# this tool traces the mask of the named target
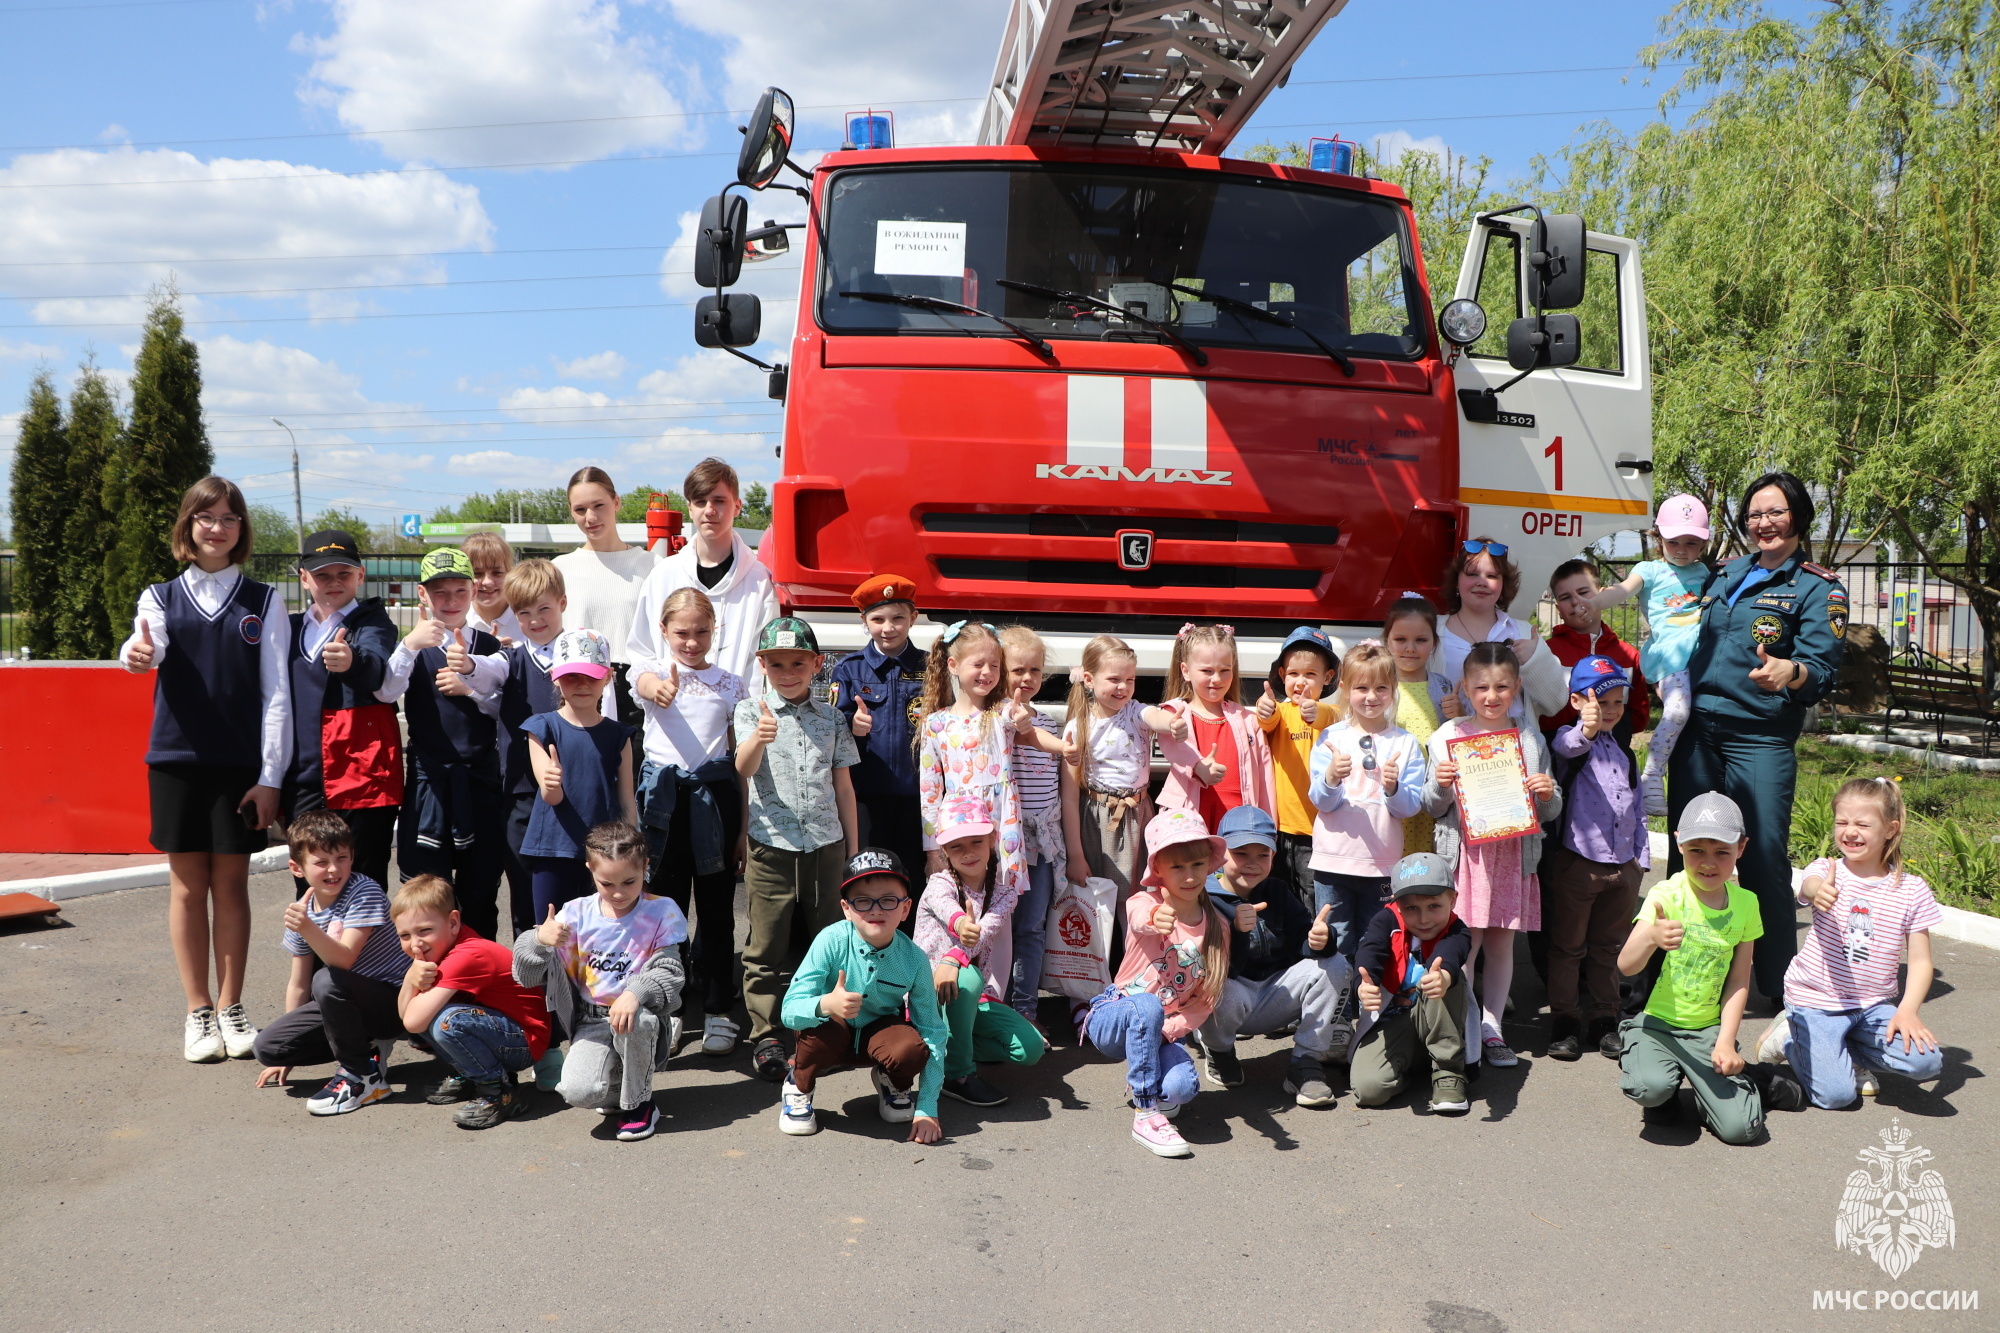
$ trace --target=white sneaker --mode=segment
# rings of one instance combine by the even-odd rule
[[[718,1057],[729,1055],[737,1043],[739,1031],[738,1025],[725,1015],[709,1015],[706,1020],[701,1048],[701,1054]]]
[[[799,1090],[788,1075],[781,1086],[780,1130],[787,1135],[810,1135],[816,1132],[818,1127],[811,1096]]]
[[[1789,1063],[1786,1051],[1790,1034],[1788,1011],[1781,1009],[1760,1037],[1755,1052],[1755,1061],[1764,1064],[1776,1064]]]
[[[1879,1093],[1879,1082],[1873,1070],[1863,1069],[1860,1073],[1858,1085],[1858,1091],[1862,1097],[1876,1097]]]
[[[390,1096],[392,1091],[377,1067],[359,1076],[343,1068],[337,1069],[335,1077],[307,1101],[307,1111],[313,1116],[333,1116],[351,1112]]]
[[[184,1027],[184,1057],[188,1062],[203,1063],[222,1061],[226,1058],[225,1040],[219,1028],[217,1013],[213,1007],[204,1006],[187,1014]]]
[[[232,1059],[244,1059],[252,1056],[257,1030],[250,1024],[242,1004],[238,1003],[221,1009],[217,1016],[227,1056]]]
[[[878,1069],[870,1071],[878,1099],[878,1110],[881,1120],[890,1123],[907,1123],[912,1121],[915,1115],[914,1092],[895,1089],[882,1071]]]
[[[678,1053],[682,1040],[684,1030],[683,1019],[677,1015],[669,1018],[669,1038],[667,1046],[667,1053],[668,1059]]]
[[[1517,1055],[1508,1043],[1498,1035],[1484,1037],[1482,1045],[1482,1061],[1492,1067],[1501,1068],[1514,1067],[1519,1063]]]

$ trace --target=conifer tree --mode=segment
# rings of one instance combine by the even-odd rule
[[[17,558],[12,592],[14,606],[24,617],[22,645],[33,658],[57,657],[57,620],[62,563],[63,516],[71,506],[67,463],[68,443],[61,403],[48,370],[43,368],[33,379],[19,428],[11,481],[13,543]]]
[[[145,586],[173,578],[179,572],[168,541],[185,490],[210,472],[213,458],[201,416],[198,349],[186,336],[175,290],[170,286],[153,292],[140,351],[134,361],[131,416],[106,473],[102,494],[115,534],[105,562],[104,601],[119,616],[128,615]]]
[[[71,498],[61,528],[62,557],[58,617],[58,651],[64,659],[108,659],[122,635],[114,635],[113,624],[124,626],[128,617],[124,607],[113,617],[104,595],[104,571],[114,534],[103,501],[100,480],[117,449],[122,426],[117,401],[93,357],[85,361],[71,395],[68,431],[68,493]]]

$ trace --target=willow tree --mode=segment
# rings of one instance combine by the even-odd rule
[[[1992,685],[2000,603],[2000,401],[2000,51],[1994,0],[1831,0],[1803,21],[1774,17],[1758,0],[1685,0],[1665,18],[1663,40],[1641,55],[1651,65],[1686,63],[1662,109],[1684,117],[1678,128],[1660,122],[1630,136],[1603,127],[1572,146],[1542,177],[1549,199],[1581,207],[1596,225],[1643,241],[1656,390],[1654,430],[1658,483],[1730,502],[1748,477],[1774,466],[1800,473],[1824,498],[1825,536],[1893,537],[1967,592],[1985,631],[1987,685]]]

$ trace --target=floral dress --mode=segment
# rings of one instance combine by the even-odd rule
[[[1429,681],[1409,681],[1398,679],[1396,687],[1396,706],[1393,718],[1394,724],[1414,736],[1420,745],[1427,747],[1431,736],[1443,720],[1430,700]],[[1404,822],[1404,855],[1433,851],[1435,820],[1421,809]]]
[[[1019,798],[1012,775],[1012,734],[994,710],[968,716],[941,709],[924,718],[920,756],[919,795],[926,851],[934,849],[944,810],[962,800],[975,800],[995,827],[998,868],[994,896],[987,910],[995,917],[1007,917],[1027,883],[1024,836]]]

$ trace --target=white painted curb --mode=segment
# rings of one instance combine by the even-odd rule
[[[163,862],[110,870],[0,882],[0,893],[27,892],[58,902],[117,891],[166,885],[169,881],[168,865]],[[285,869],[288,863],[288,848],[278,846],[253,854],[250,863],[251,873],[263,873]]]
[[[2000,759],[1966,756],[1940,752],[1932,749],[1886,742],[1876,737],[1848,734],[1831,734],[1818,737],[1825,742],[1871,753],[1897,756],[1928,767],[1948,771],[1969,771],[1985,773],[2000,773]]]

